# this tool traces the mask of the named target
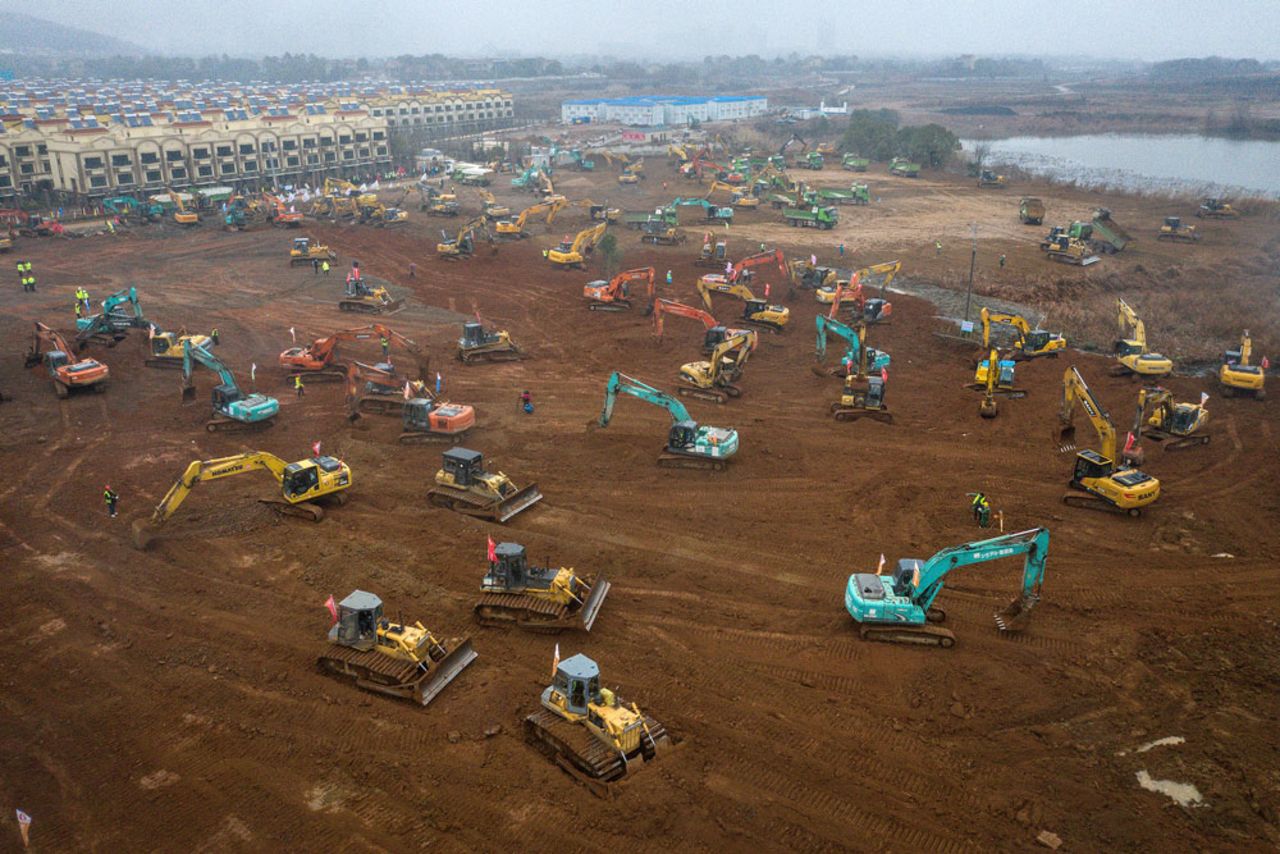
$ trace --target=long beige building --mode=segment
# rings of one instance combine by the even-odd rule
[[[343,98],[321,103],[244,107],[209,107],[108,115],[23,104],[17,113],[12,105],[0,105],[4,127],[0,135],[0,197],[50,191],[87,198],[153,192],[161,189],[272,180],[282,184],[317,183],[327,176],[355,176],[391,167],[391,135],[421,128],[468,128],[508,119],[514,114],[510,94],[496,90],[381,95],[358,100]]]

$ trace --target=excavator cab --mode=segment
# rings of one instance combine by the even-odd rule
[[[669,431],[668,446],[677,449],[690,448],[695,445],[699,427],[696,422],[687,420],[673,423]]]
[[[1100,479],[1109,477],[1115,470],[1113,461],[1090,449],[1086,449],[1077,454],[1075,467],[1072,479],[1073,483],[1078,483],[1088,479]]]
[[[346,467],[341,461],[329,456],[320,456],[288,464],[284,470],[282,481],[283,493],[291,500],[298,500],[317,491],[330,491],[330,487],[340,486],[345,487],[349,482],[349,472],[343,471]],[[337,483],[330,483],[336,474]]]
[[[864,408],[871,409],[881,409],[884,405],[884,397],[886,389],[886,384],[882,377],[874,376],[870,376],[867,380],[867,386],[863,404]]]
[[[892,304],[884,299],[878,298],[870,298],[865,301],[863,312],[863,319],[869,323],[873,323],[885,321],[890,315],[892,311]]]
[[[460,487],[469,487],[481,479],[484,473],[483,462],[483,456],[480,452],[464,448],[452,448],[443,452],[443,468],[446,473],[452,476],[454,483]]]
[[[383,618],[383,604],[381,599],[374,594],[357,589],[338,603],[338,620],[330,630],[329,635],[330,641],[339,645],[365,651],[372,650],[377,642],[377,626]]]
[[[923,561],[919,559],[904,558],[899,560],[893,576],[893,592],[895,596],[910,597],[913,591],[916,574],[920,571]]]

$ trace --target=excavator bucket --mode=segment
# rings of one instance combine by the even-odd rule
[[[142,550],[146,550],[154,537],[155,532],[148,519],[137,519],[132,524],[133,541],[135,548]]]
[[[1039,596],[1032,594],[1023,594],[1009,603],[1006,607],[995,614],[995,621],[997,626],[1001,631],[1010,632],[1022,631],[1029,625],[1032,611],[1039,601]]]
[[[182,398],[183,402],[190,402],[195,400],[196,396],[196,386],[192,383],[185,383],[182,387]]]
[[[1062,453],[1069,453],[1076,450],[1076,430],[1073,424],[1063,424],[1054,433],[1053,439],[1056,447]]]
[[[501,523],[506,521],[542,500],[543,496],[535,482],[520,490],[500,503],[496,510],[496,521]]]
[[[418,686],[417,698],[422,705],[427,705],[468,666],[476,659],[478,655],[472,646],[471,642],[468,638],[456,643],[445,658],[435,663],[432,675]]]
[[[581,613],[582,626],[584,630],[590,631],[595,621],[601,607],[611,587],[611,583],[601,575],[597,580],[583,606]]]

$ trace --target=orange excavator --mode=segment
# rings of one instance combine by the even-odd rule
[[[622,311],[631,309],[629,286],[633,283],[647,283],[646,315],[653,313],[655,293],[654,286],[655,269],[651,266],[622,271],[608,281],[598,280],[592,281],[584,286],[583,297],[589,301],[588,308],[593,311]]]
[[[268,210],[270,219],[275,226],[284,227],[299,227],[305,223],[305,216],[301,211],[290,210],[283,200],[271,193],[263,191],[261,195],[261,200]]]
[[[67,398],[72,390],[92,389],[96,393],[104,393],[109,373],[107,366],[92,359],[77,360],[64,338],[57,332],[41,322],[35,321],[33,348],[26,354],[25,366],[29,368],[43,364],[51,378],[57,398]]]
[[[374,366],[355,361],[348,368],[347,404],[348,420],[354,423],[365,414],[391,415],[402,417],[402,431],[398,440],[400,444],[459,443],[475,424],[475,411],[472,406],[445,402],[435,396],[425,381],[408,379],[385,369],[390,366]]]
[[[849,282],[838,282],[828,315],[830,319],[836,319],[843,304],[847,303],[855,318],[868,324],[887,323],[891,319],[892,304],[882,298],[865,298],[859,275],[855,273]]]
[[[653,311],[655,336],[661,339],[663,332],[663,316],[669,314],[698,320],[703,324],[705,332],[702,353],[707,354],[712,352],[728,338],[740,335],[748,336],[748,350],[754,351],[760,339],[756,330],[728,328],[721,324],[707,311],[672,300],[659,299],[655,301]]]
[[[381,324],[371,324],[366,326],[340,331],[301,347],[292,347],[282,352],[279,357],[280,366],[290,371],[289,380],[300,373],[306,380],[319,381],[340,381],[347,377],[347,370],[345,366],[337,362],[338,345],[343,342],[362,341],[377,341],[383,338],[410,354],[417,362],[419,374],[425,376],[428,369],[428,356],[420,346],[410,339]]]
[[[707,274],[700,278],[714,291],[731,292],[728,286],[741,282],[750,282],[754,277],[754,268],[775,264],[783,278],[790,278],[785,257],[781,249],[759,253],[746,257],[730,267],[727,273]]]

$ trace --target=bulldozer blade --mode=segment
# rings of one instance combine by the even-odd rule
[[[406,300],[403,298],[399,298],[389,302],[383,312],[384,315],[390,315],[398,313],[404,309],[406,305]]]
[[[418,698],[421,704],[426,706],[469,665],[479,656],[472,647],[470,639],[468,638],[455,645],[447,656],[436,664],[434,674],[422,683],[419,689]]]
[[[1011,632],[1023,631],[1029,624],[1031,619],[1031,612],[1039,601],[1039,597],[1033,594],[1023,594],[1009,603],[1005,608],[995,614],[995,622],[1000,631]]]
[[[505,500],[498,507],[497,521],[501,523],[506,521],[542,500],[543,496],[536,484],[531,484]]]
[[[1080,262],[1080,266],[1089,266],[1093,264],[1097,263],[1102,259],[1098,256],[1094,255],[1082,259]]]
[[[586,631],[590,631],[598,615],[600,609],[611,587],[611,583],[605,577],[601,576],[596,579],[595,585],[583,606],[581,614],[582,627]]]

